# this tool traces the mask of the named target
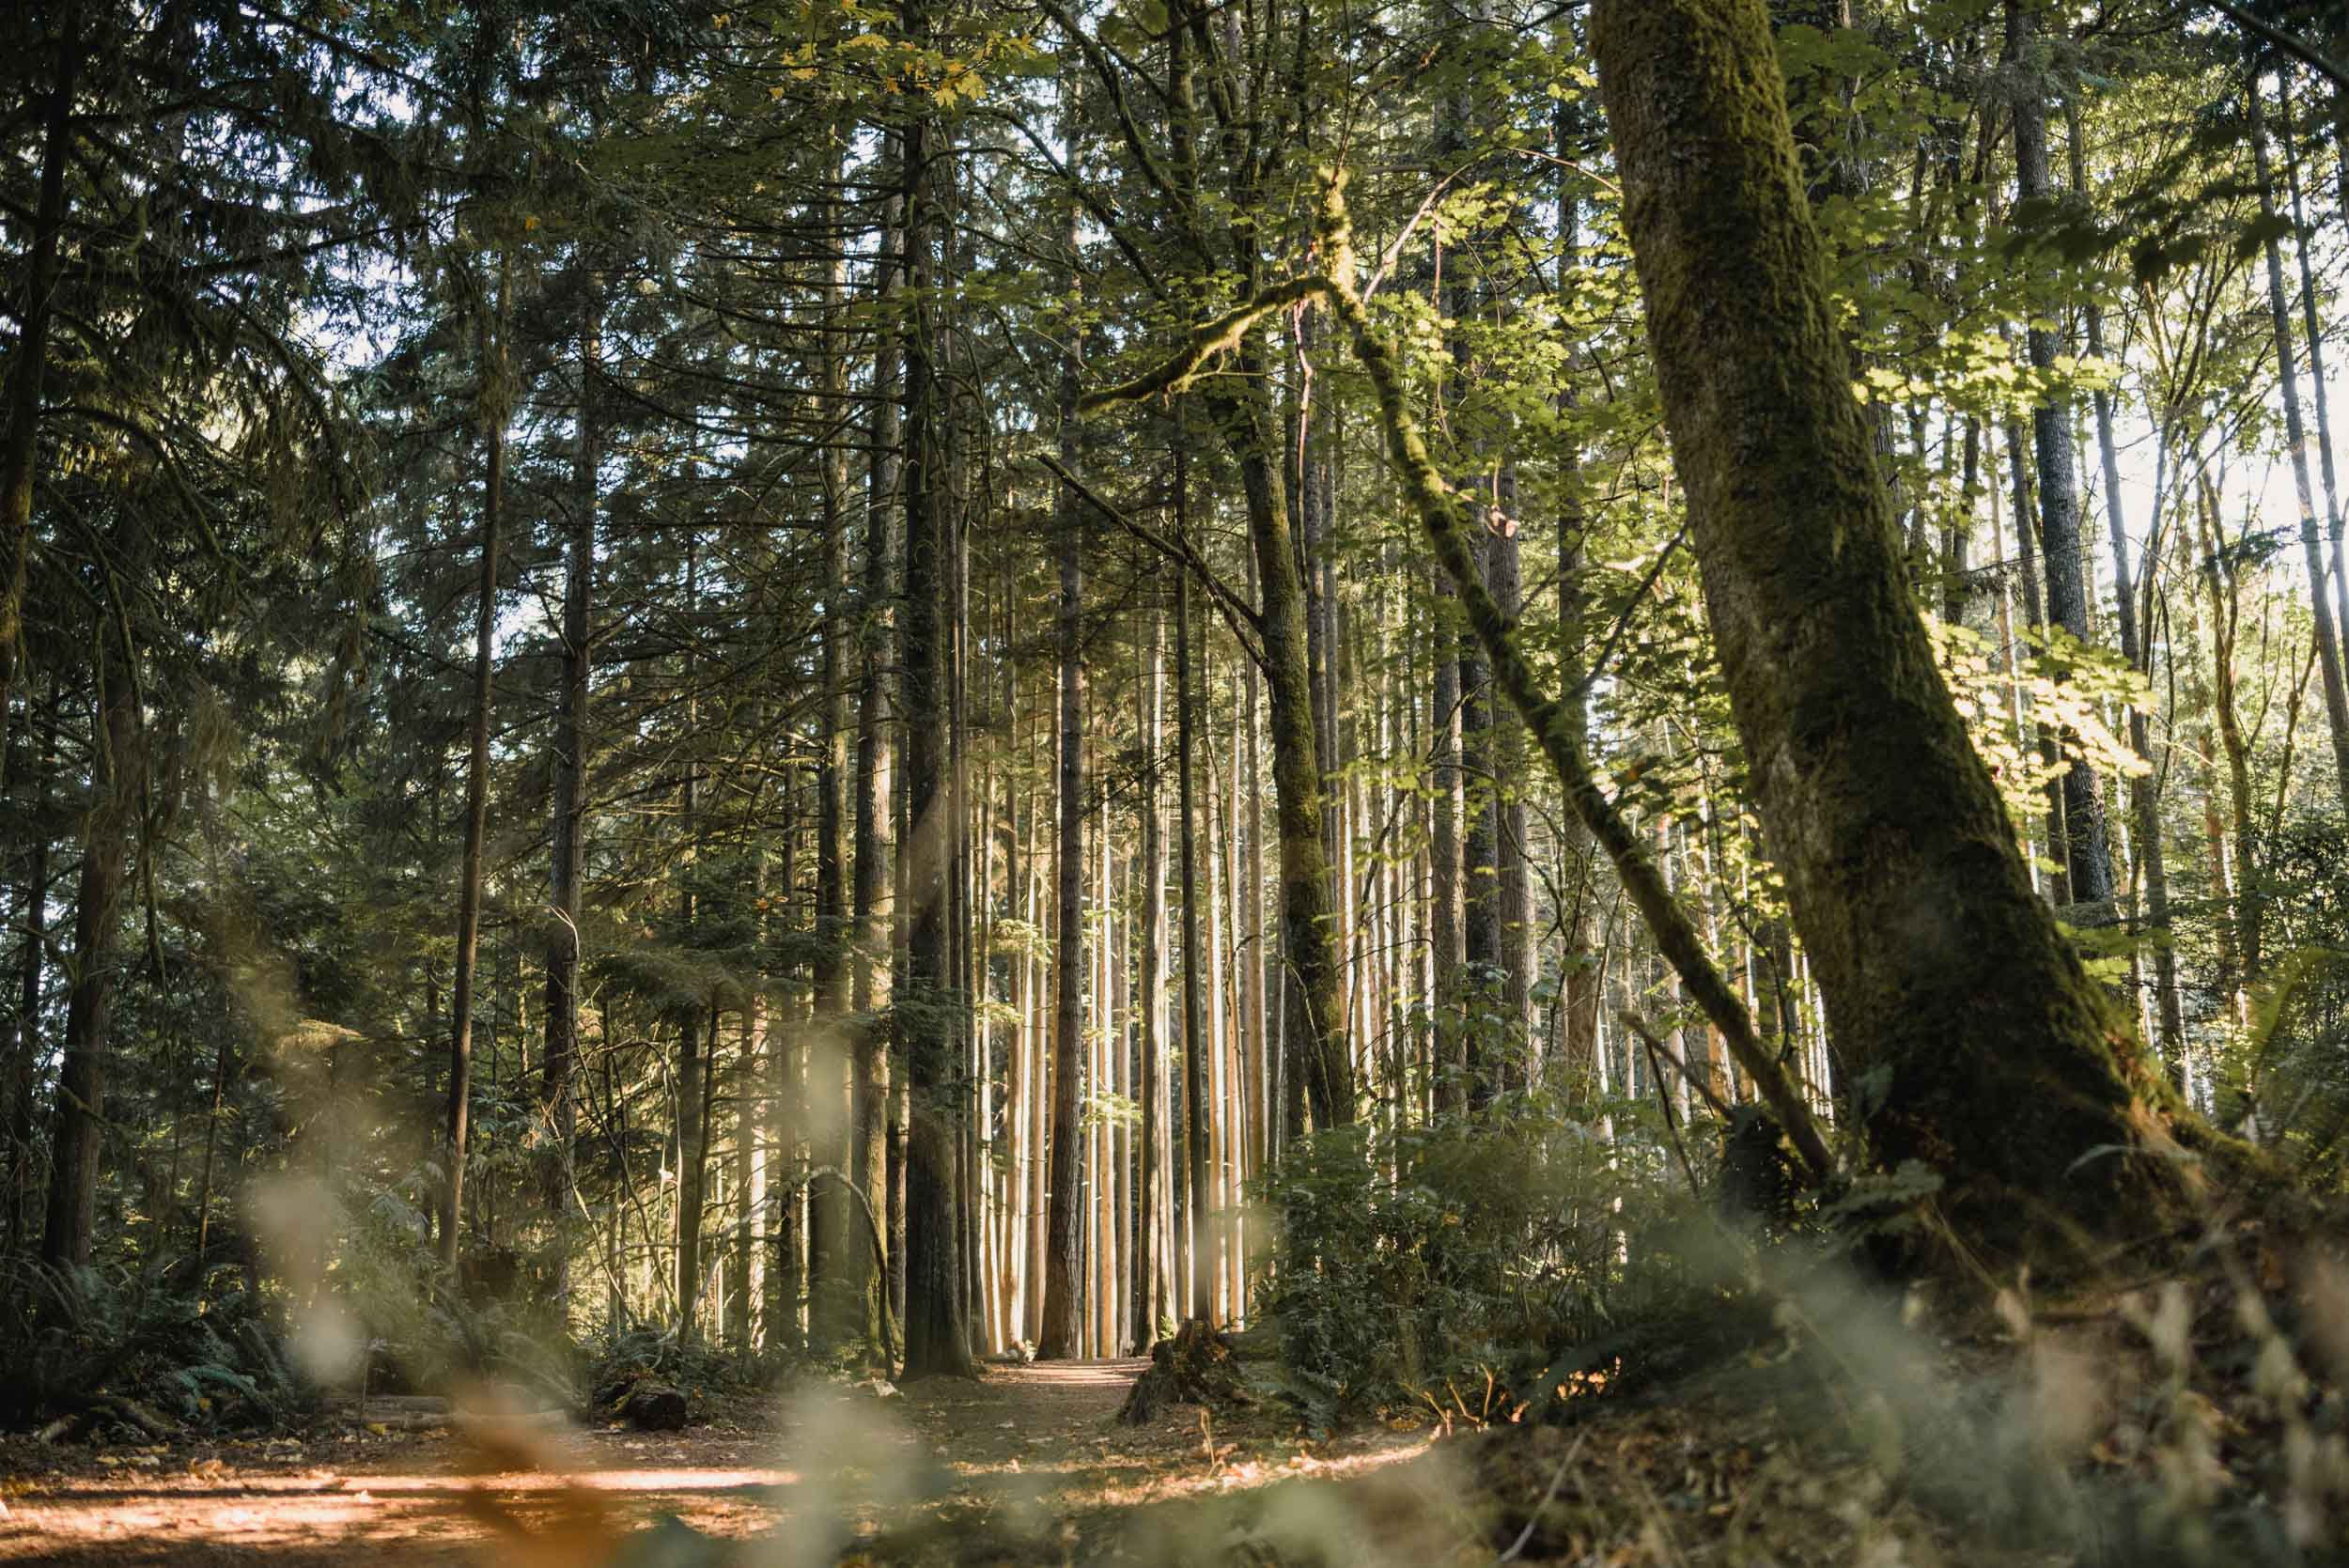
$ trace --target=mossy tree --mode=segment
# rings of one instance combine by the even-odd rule
[[[1871,1150],[1887,1163],[1918,1157],[1946,1175],[1946,1209],[1971,1235],[2025,1251],[2135,1213],[2159,1165],[2143,1157],[2159,1082],[2032,889],[1997,791],[1945,688],[1905,575],[1891,511],[1825,283],[1821,248],[1797,165],[1764,0],[1602,0],[1592,15],[1592,39],[1624,183],[1624,204],[1678,475],[1686,488],[1711,623],[1769,848],[1785,875],[1793,917],[1812,958],[1831,1027],[1859,1085]]]

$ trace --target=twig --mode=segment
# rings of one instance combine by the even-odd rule
[[[1652,1056],[1659,1055],[1672,1065],[1685,1079],[1704,1098],[1711,1109],[1725,1121],[1732,1119],[1733,1110],[1706,1082],[1700,1078],[1672,1051],[1657,1037],[1638,1015],[1624,1011],[1618,1017],[1644,1044]]]
[[[1225,584],[1187,539],[1170,539],[1131,518],[1100,497],[1050,455],[1039,455],[1038,461],[1107,520],[1123,528],[1150,548],[1190,571],[1205,587],[1244,651],[1260,670],[1268,668],[1258,639],[1250,635],[1250,628],[1261,634],[1262,617]]]
[[[1641,1038],[1649,1055],[1652,1079],[1655,1083],[1665,1124],[1675,1154],[1695,1197],[1702,1198],[1703,1188],[1687,1153],[1672,1106],[1670,1095],[1666,1093],[1657,1060],[1658,1048],[1652,1039],[1642,1034]]]
[[[1516,1560],[1530,1542],[1545,1510],[1552,1500],[1573,1463],[1587,1435],[1578,1436],[1560,1463],[1544,1494],[1525,1526],[1512,1545],[1494,1560],[1493,1568],[1498,1568]]]

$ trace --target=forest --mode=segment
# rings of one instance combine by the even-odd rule
[[[2314,1563],[2349,1560],[2349,10],[2310,0],[19,0],[0,100],[0,1561],[608,1563]]]

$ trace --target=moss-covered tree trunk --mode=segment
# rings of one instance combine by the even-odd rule
[[[104,1128],[105,1100],[113,1051],[111,1022],[116,990],[121,906],[128,885],[132,836],[147,774],[137,714],[138,687],[117,628],[110,624],[97,628],[98,722],[103,747],[95,763],[91,807],[85,820],[75,909],[75,942],[54,1110],[50,1179],[40,1255],[50,1266],[87,1265],[91,1259]],[[132,576],[145,559],[136,523],[126,529],[134,538],[125,567]],[[26,1028],[33,1027],[33,1011],[27,1007]]]
[[[1259,605],[1275,790],[1275,835],[1284,958],[1289,967],[1286,1070],[1301,1084],[1315,1129],[1351,1122],[1355,1112],[1344,974],[1332,907],[1330,870],[1323,830],[1325,805],[1320,748],[1315,726],[1304,586],[1283,489],[1275,425],[1265,388],[1268,367],[1252,344],[1243,344],[1235,359],[1245,390],[1210,398],[1218,426],[1239,469],[1260,590]]]
[[[1867,1132],[1880,1159],[1923,1158],[1950,1179],[1949,1207],[1984,1237],[2030,1246],[2050,1212],[2101,1224],[2144,1167],[2124,1157],[2078,1161],[2095,1148],[2131,1142],[2133,1085],[2146,1082],[2110,1014],[2032,891],[1998,795],[1937,672],[1922,622],[1906,588],[1900,547],[1824,281],[1821,248],[1799,180],[1764,0],[1598,0],[1591,25],[1668,426],[1689,508],[1714,633],[1766,832],[1842,1049],[1866,1093]]]
[[[901,676],[904,711],[907,850],[900,863],[906,916],[905,992],[896,1004],[905,1054],[904,1245],[896,1250],[903,1262],[904,1370],[907,1377],[972,1373],[961,1256],[960,1185],[955,1154],[964,1112],[957,1016],[963,1004],[954,974],[948,877],[959,846],[946,724],[952,631],[942,613],[950,568],[944,525],[944,397],[932,359],[928,290],[936,280],[935,251],[941,219],[934,185],[953,149],[937,127],[917,116],[904,132],[906,277],[913,303],[905,346],[905,572]],[[931,22],[923,0],[906,7],[908,35],[926,39]]]
[[[585,801],[584,737],[591,695],[589,610],[594,590],[596,526],[600,455],[593,409],[600,347],[603,278],[590,269],[582,275],[579,387],[570,504],[565,524],[565,582],[559,625],[561,665],[555,722],[550,747],[551,795],[549,906],[555,921],[548,938],[545,1040],[540,1099],[547,1142],[541,1173],[543,1210],[553,1234],[551,1264],[558,1300],[567,1294],[568,1245],[563,1235],[573,1185],[577,1117],[573,1084],[579,1054],[579,990]]]
[[[47,359],[47,337],[67,209],[64,177],[71,153],[74,85],[83,52],[77,7],[64,7],[55,15],[54,71],[44,116],[42,163],[32,241],[25,259],[17,315],[19,330],[8,381],[6,435],[0,442],[0,755],[5,755],[14,681],[23,642],[22,623],[32,553],[32,520],[38,440]]]

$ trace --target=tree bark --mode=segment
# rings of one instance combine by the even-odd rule
[[[1855,1071],[1885,1085],[1864,1120],[1874,1153],[1888,1163],[1914,1157],[1944,1167],[1947,1210],[1983,1240],[2032,1252],[2066,1237],[2070,1221],[2096,1230],[2129,1224],[2149,1180],[2138,1161],[2081,1157],[2139,1142],[2137,1097],[2160,1089],[2031,890],[1997,793],[1949,698],[1904,577],[1902,555],[1824,283],[1820,244],[1797,178],[1780,73],[1761,0],[1598,0],[1591,29],[1624,181],[1625,206],[1677,469],[1686,489],[1711,622],[1767,836],[1841,1048]]]
[[[439,1248],[443,1267],[455,1269],[468,1140],[473,1022],[487,831],[489,751],[492,704],[492,659],[506,465],[506,426],[509,396],[506,318],[510,286],[503,255],[494,324],[484,317],[477,350],[483,381],[477,396],[486,451],[484,497],[481,514],[467,772],[466,812],[452,986],[448,1091],[443,1145],[444,1172]]]
[[[1084,1215],[1080,1189],[1080,1074],[1084,1052],[1081,979],[1084,964],[1082,896],[1084,851],[1084,666],[1081,638],[1082,544],[1078,497],[1065,482],[1058,489],[1055,523],[1058,544],[1058,831],[1055,867],[1057,952],[1053,968],[1054,1002],[1048,1143],[1048,1209],[1039,1358],[1064,1358],[1081,1354]],[[1058,442],[1063,467],[1073,467],[1079,448],[1074,407],[1080,368],[1072,338],[1060,365]],[[1079,238],[1077,212],[1072,202],[1066,237],[1073,261]]]
[[[2336,768],[2336,786],[2344,803],[2349,803],[2349,704],[2325,563],[2324,544],[2314,502],[2301,398],[2295,341],[2287,302],[2279,242],[2277,237],[2273,178],[2263,121],[2263,95],[2256,64],[2246,76],[2245,90],[2262,215],[2267,228],[2264,246],[2270,315],[2305,560],[2311,589],[2311,613],[2316,652]]]
[[[0,445],[0,754],[6,754],[16,675],[23,646],[23,616],[32,551],[32,516],[50,321],[57,281],[58,251],[68,211],[63,179],[72,153],[71,106],[83,53],[78,5],[59,7],[53,80],[44,116],[39,194],[18,314],[19,326],[7,393],[7,434]]]
[[[2092,642],[2074,454],[2072,411],[2067,395],[2053,391],[2032,411],[2040,510],[2040,539],[2046,561],[2048,620],[2086,646]],[[2073,759],[2062,776],[2064,838],[2058,858],[2066,864],[2071,900],[2080,906],[2110,907],[2115,893],[2099,773],[2086,759]],[[2006,0],[2006,65],[2034,72],[2017,92],[2014,109],[2018,194],[2025,202],[2047,202],[2057,194],[2050,172],[2045,88],[2033,55],[2037,0]],[[2055,332],[2035,322],[2027,331],[2030,363],[2044,375],[2055,372],[2060,348]]]
[[[551,755],[551,857],[549,900],[555,928],[549,935],[541,1110],[547,1141],[541,1203],[554,1237],[552,1263],[558,1301],[567,1292],[568,1249],[562,1241],[571,1199],[577,1112],[572,1085],[578,1060],[585,790],[585,735],[591,692],[590,608],[593,600],[599,455],[594,401],[600,347],[602,275],[590,270],[583,279],[578,401],[572,485],[565,540],[565,581],[559,628],[562,664]]]

